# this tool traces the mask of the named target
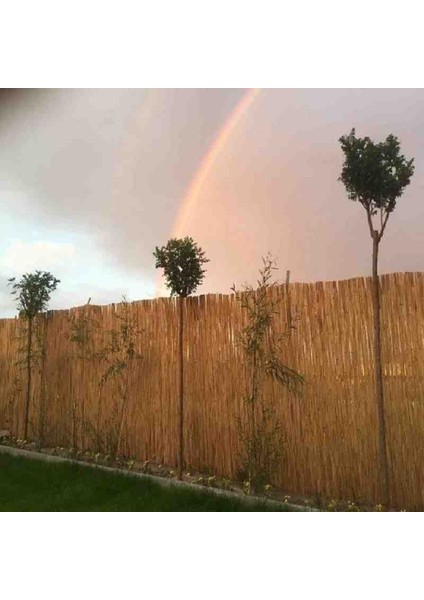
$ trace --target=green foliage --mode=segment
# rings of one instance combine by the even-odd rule
[[[285,442],[285,437],[282,425],[276,414],[275,407],[267,407],[265,400],[257,398],[254,408],[256,414],[252,419],[247,400],[245,400],[246,414],[238,419],[239,435],[243,449],[242,466],[238,473],[238,478],[247,480],[250,490],[260,489],[274,476],[283,455],[283,450]]]
[[[45,339],[41,329],[45,329],[41,319],[41,313],[46,310],[50,299],[51,292],[55,290],[60,280],[56,278],[50,273],[37,270],[35,273],[24,274],[18,282],[15,277],[8,279],[8,285],[12,286],[12,294],[15,298],[20,317],[22,317],[25,331],[23,333],[26,338],[26,344],[18,349],[18,354],[22,357],[17,361],[17,366],[26,365],[27,379],[24,424],[24,437],[27,438],[28,434],[29,414],[32,390],[31,382],[32,370],[41,362],[44,366],[45,354]],[[45,419],[45,410],[46,394],[43,373],[42,378],[39,417]],[[22,332],[18,337],[19,342],[22,343],[23,337]]]
[[[248,479],[249,486],[255,487],[264,485],[270,481],[281,459],[284,440],[283,428],[276,415],[276,411],[263,394],[263,385],[265,377],[271,377],[295,395],[299,393],[304,380],[300,374],[283,363],[280,358],[284,342],[293,326],[289,326],[282,334],[276,335],[272,330],[273,319],[280,300],[272,297],[271,291],[278,283],[272,281],[273,270],[276,270],[275,262],[269,255],[263,259],[256,290],[251,286],[245,286],[243,292],[238,292],[233,285],[233,289],[242,309],[246,311],[248,323],[238,335],[237,342],[244,352],[251,378],[243,396],[244,414],[239,417],[239,433],[244,452],[243,465],[239,473],[239,477]]]
[[[92,358],[92,352],[90,347],[92,339],[93,333],[99,329],[99,322],[90,314],[89,309],[91,298],[89,299],[79,315],[70,315],[68,319],[70,328],[69,341],[76,344],[78,348],[78,352],[77,357],[83,359],[88,359]]]
[[[210,260],[205,257],[205,253],[197,245],[190,236],[182,239],[173,238],[169,240],[166,246],[156,248],[153,254],[156,260],[155,266],[164,270],[166,285],[170,290],[172,296],[186,297],[194,293],[203,280],[206,272],[201,266]]]
[[[354,201],[359,201],[365,209],[370,233],[373,242],[372,265],[373,289],[374,345],[374,360],[379,443],[379,455],[382,501],[388,505],[390,495],[389,474],[386,435],[381,340],[380,292],[378,274],[378,257],[379,245],[390,215],[395,208],[397,199],[402,195],[414,172],[414,158],[408,161],[400,152],[400,144],[395,136],[389,135],[384,142],[375,143],[369,137],[357,138],[353,128],[349,135],[342,136],[339,140],[345,159],[339,179],[344,183],[349,198]],[[372,218],[379,214],[379,226]]]
[[[68,321],[70,329],[69,336],[69,341],[73,343],[77,347],[76,358],[84,362],[94,360],[96,357],[93,348],[93,336],[94,332],[99,330],[99,322],[95,319],[90,311],[90,304],[91,298],[89,298],[85,306],[79,310],[77,315],[73,314],[69,314]],[[82,443],[84,447],[85,433],[92,433],[96,439],[97,447],[102,446],[98,439],[101,437],[97,427],[90,423],[86,422],[85,415],[85,397],[83,395],[78,402],[74,399],[72,403],[72,444],[73,448],[77,448],[77,434],[78,424],[81,424],[82,438]]]
[[[208,261],[202,249],[198,247],[191,237],[180,239],[174,238],[168,241],[167,245],[161,248],[157,247],[153,253],[156,260],[155,266],[164,270],[166,285],[170,291],[172,296],[179,296],[179,302],[179,414],[178,433],[179,437],[178,452],[178,476],[181,480],[184,460],[183,456],[184,438],[183,430],[184,424],[184,371],[183,340],[184,322],[183,300],[194,292],[203,280],[206,271],[201,266]]]
[[[14,364],[18,372],[15,376],[12,394],[10,399],[11,405],[15,405],[24,389],[22,378],[19,371],[38,371],[40,379],[38,398],[38,441],[46,436],[47,428],[47,386],[45,378],[45,364],[47,351],[46,336],[46,324],[45,315],[37,314],[31,319],[25,318],[17,322],[18,327],[15,342],[17,343],[16,354],[17,358]],[[32,344],[28,345],[30,323],[32,328],[31,343]],[[33,432],[35,431],[34,423],[30,422]],[[33,390],[29,390],[31,394]]]
[[[271,330],[274,315],[279,313],[280,298],[273,298],[269,292],[278,285],[278,281],[272,281],[273,271],[277,270],[274,260],[268,255],[262,259],[263,267],[259,271],[260,276],[258,280],[256,289],[249,285],[244,286],[243,291],[238,292],[234,285],[231,289],[235,293],[242,309],[246,311],[248,323],[238,335],[238,343],[243,349],[249,362],[256,367],[256,374],[252,374],[255,383],[258,377],[269,375],[294,394],[298,394],[304,381],[301,375],[283,363],[279,358],[286,340],[294,326],[288,326],[284,332],[277,334]],[[256,391],[254,385],[252,391]]]
[[[14,363],[15,367],[23,368],[27,365],[28,327],[28,322],[24,320],[18,320],[17,325],[16,332],[14,336],[14,341],[16,345],[16,359]],[[34,353],[34,346],[32,343],[31,356],[31,360],[32,368],[34,368],[38,361],[38,352]]]
[[[141,329],[137,331],[135,318],[131,316],[129,309],[129,305],[124,295],[123,297],[122,308],[122,316],[116,312],[114,316],[118,323],[116,327],[107,332],[108,339],[106,345],[96,354],[96,358],[103,360],[109,363],[100,380],[100,384],[103,385],[111,378],[117,377],[123,381],[125,372],[128,368],[132,360],[141,359],[141,355],[136,350],[136,341],[137,335],[142,333]],[[121,397],[125,394],[122,391]]]
[[[397,199],[401,196],[405,188],[409,184],[414,171],[413,159],[408,161],[400,152],[400,144],[397,137],[389,135],[384,142],[378,143],[373,142],[369,137],[357,138],[355,134],[355,129],[352,129],[349,135],[342,136],[339,140],[345,159],[339,179],[345,185],[349,199],[360,202],[366,209],[369,219],[380,211],[382,232],[389,215],[395,209]]]
[[[55,278],[50,272],[37,271],[34,273],[24,274],[18,283],[15,277],[8,279],[9,285],[11,285],[13,290],[11,293],[15,298],[19,312],[19,316],[29,320],[33,319],[36,315],[46,310],[50,299],[51,292],[55,290],[60,280]]]
[[[351,133],[339,139],[345,158],[340,179],[345,185],[350,199],[361,202],[367,209],[368,205],[373,215],[378,209],[382,208],[390,212],[394,210],[397,198],[401,196],[405,187],[409,184],[414,171],[413,159],[407,161],[404,156],[400,154],[400,145],[396,136],[389,135],[385,142],[375,143],[368,137],[360,138],[355,137],[355,129],[352,129]]]
[[[126,408],[129,400],[129,389],[130,383],[129,378],[131,365],[135,360],[139,360],[143,357],[136,351],[137,336],[143,332],[138,330],[136,321],[130,313],[129,305],[124,295],[123,297],[122,308],[122,314],[115,313],[115,318],[118,322],[117,326],[107,332],[108,339],[105,346],[94,357],[106,362],[106,367],[100,379],[99,384],[102,388],[109,380],[117,386],[119,399],[114,403],[110,418],[104,427],[106,432],[104,442],[100,442],[100,425],[101,399],[99,403],[97,429],[96,435],[98,444],[117,456],[120,450]]]

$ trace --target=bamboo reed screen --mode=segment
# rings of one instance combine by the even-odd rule
[[[290,297],[292,315],[297,316],[296,327],[285,345],[283,361],[304,375],[306,382],[301,399],[295,399],[270,379],[266,384],[266,394],[277,410],[287,438],[280,470],[272,483],[292,493],[378,502],[377,422],[374,392],[371,278],[356,278],[344,281],[281,285],[270,292],[281,296],[280,312],[275,317],[273,329],[278,332],[285,328],[287,319],[287,293]],[[237,423],[246,376],[242,353],[235,343],[235,338],[246,319],[234,295],[205,295],[186,299],[185,306],[185,460],[189,469],[210,471],[228,477],[234,477],[240,463],[240,446]],[[392,501],[395,506],[410,509],[424,509],[424,273],[397,273],[381,277],[383,366]],[[143,357],[130,368],[130,393],[121,448],[123,455],[143,460],[149,459],[172,465],[177,462],[178,384],[177,357],[177,307],[174,299],[161,299],[132,302],[129,308],[142,334],[138,337],[137,350]],[[75,344],[69,341],[69,314],[78,315],[82,308],[51,312],[44,315],[47,332],[47,357],[45,363],[45,435],[49,445],[95,449],[94,425],[103,432],[111,428],[118,404],[113,381],[101,389],[98,384],[103,368],[99,362],[77,358]],[[25,391],[25,371],[16,366],[17,348],[15,337],[23,321],[3,318],[0,322],[0,427],[22,437]],[[123,310],[121,304],[105,306],[91,306],[86,310],[101,324],[93,339],[94,348],[100,347],[106,331],[114,326],[114,312]],[[31,438],[36,439],[39,426],[40,374],[35,370],[30,412]]]

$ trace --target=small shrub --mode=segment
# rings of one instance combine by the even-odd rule
[[[280,360],[280,356],[284,339],[293,326],[289,325],[288,330],[277,336],[272,330],[273,318],[277,311],[278,300],[273,299],[270,292],[277,282],[271,282],[276,262],[269,256],[263,259],[263,267],[259,271],[258,287],[245,286],[243,292],[238,292],[233,285],[232,290],[247,316],[248,323],[237,336],[237,343],[243,350],[249,373],[249,382],[243,395],[243,410],[237,419],[240,439],[243,450],[242,462],[238,474],[239,478],[248,480],[250,488],[261,487],[272,479],[281,459],[285,438],[282,425],[276,415],[276,408],[270,404],[263,392],[264,377],[271,377],[295,395],[303,382],[303,377]]]

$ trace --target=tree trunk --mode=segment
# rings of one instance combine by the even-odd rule
[[[252,434],[254,434],[255,428],[255,404],[257,399],[258,393],[258,383],[257,378],[258,380],[257,365],[257,352],[255,349],[253,354],[252,369],[252,388],[250,401],[251,413],[251,422]]]
[[[81,449],[85,448],[86,431],[85,430],[85,395],[83,392],[81,400],[81,424],[80,428],[81,434]],[[86,344],[84,343],[82,354],[82,358],[78,359],[81,365],[82,372],[80,376],[83,377],[85,374],[86,360],[88,359],[87,354]]]
[[[77,405],[75,400],[73,401],[72,410],[72,440],[71,442],[74,453],[77,449]]]
[[[291,314],[291,301],[289,289],[290,275],[290,270],[287,270],[286,275],[286,287],[287,309],[287,326],[289,330],[289,340],[291,336],[292,315]]]
[[[252,384],[250,400],[248,408],[250,420],[249,427],[250,442],[254,447],[255,441],[256,428],[255,411],[255,407],[258,394],[257,351],[254,349],[252,364]],[[253,483],[255,479],[255,452],[252,456],[251,449],[248,454],[248,475],[251,488],[253,488]]]
[[[181,295],[179,299],[179,424],[178,422],[179,430],[179,440],[178,463],[178,479],[182,481],[183,461],[183,432],[184,388],[184,371],[183,348],[183,303],[184,299]]]
[[[287,323],[286,327],[288,331],[287,345],[289,350],[289,356],[292,356],[292,322],[291,299],[289,286],[290,282],[290,270],[286,270],[286,305],[286,313]],[[293,402],[291,398],[289,403],[291,420],[292,424],[294,423],[294,411]]]
[[[115,456],[115,460],[119,459],[121,443],[123,429],[125,414],[125,409],[126,405],[125,402],[125,398],[122,405],[122,406],[119,425],[116,445]]]
[[[375,370],[375,378],[378,426],[379,444],[380,481],[382,505],[389,506],[389,475],[387,451],[386,438],[386,431],[383,388],[383,379],[381,349],[380,303],[380,295],[378,273],[378,256],[379,242],[378,231],[373,230],[373,248],[372,269],[373,291],[374,325],[374,348]]]
[[[28,319],[28,324],[27,352],[26,360],[27,358],[27,379],[26,402],[25,406],[24,429],[24,439],[27,440],[28,436],[28,431],[29,411],[31,391],[31,363],[32,341],[32,329],[33,323],[32,319]]]
[[[46,419],[46,404],[47,400],[46,379],[45,369],[46,367],[46,355],[47,323],[47,316],[39,322],[40,332],[39,338],[40,342],[41,361],[40,376],[40,390],[39,407],[38,430],[38,445],[40,449],[43,447],[45,441]]]

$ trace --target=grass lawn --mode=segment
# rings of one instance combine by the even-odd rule
[[[115,474],[76,465],[47,463],[25,458],[0,454],[0,511],[251,511],[276,510],[269,507],[264,508],[263,504],[253,505],[245,503],[241,500],[220,497],[206,491],[193,491],[185,489],[169,488],[162,487],[153,482],[125,475]],[[280,510],[289,510],[289,507],[282,506]]]

